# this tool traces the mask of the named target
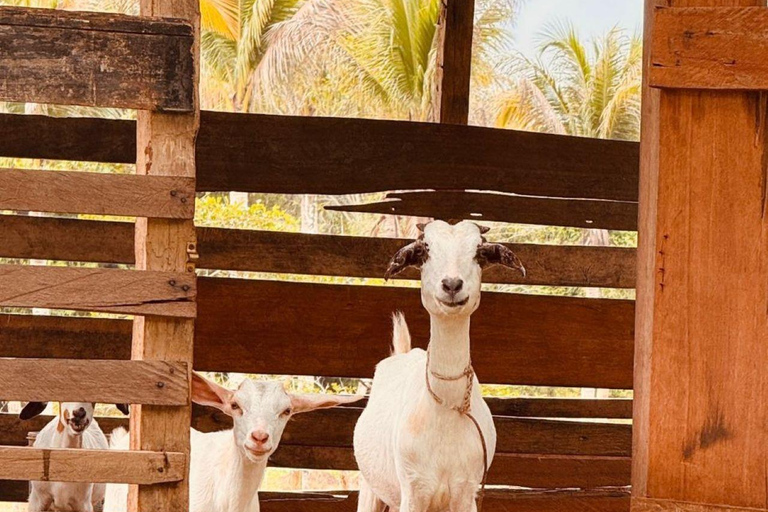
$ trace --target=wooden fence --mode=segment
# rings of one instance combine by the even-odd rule
[[[138,164],[136,177],[66,172],[0,170],[0,209],[139,216],[136,223],[0,215],[0,257],[130,264],[133,269],[0,266],[0,305],[137,314],[137,320],[0,314],[0,393],[5,400],[82,399],[146,404],[132,409],[133,448],[144,451],[117,458],[94,452],[94,470],[78,477],[143,484],[134,498],[142,509],[186,510],[185,464],[188,451],[188,374],[191,364],[197,370],[371,378],[375,363],[389,352],[389,314],[404,310],[418,345],[427,341],[428,321],[415,289],[194,277],[194,268],[352,277],[381,277],[388,259],[404,240],[192,228],[193,192],[218,192],[339,194],[400,190],[393,202],[339,208],[357,211],[632,230],[637,226],[638,145],[629,143],[466,127],[472,1],[451,0],[441,15],[441,68],[434,123],[197,112],[195,93],[197,14],[193,2],[141,2],[143,14],[187,19],[183,21],[0,8],[0,51],[31,26],[39,35],[23,53],[0,52],[0,73],[46,56],[45,38],[99,42],[88,46],[89,62],[101,62],[110,43],[122,49],[110,75],[36,70],[36,87],[26,87],[22,73],[0,86],[0,99],[143,108],[138,122],[0,115],[0,156]],[[629,506],[631,426],[568,420],[631,418],[631,400],[489,399],[500,437],[489,483],[535,490],[495,489],[486,501],[486,511],[627,511]],[[633,301],[487,293],[473,320],[473,361],[484,383],[607,388],[632,388],[634,309]],[[486,273],[486,282],[561,286],[631,288],[635,287],[635,250],[615,248],[525,245],[514,246],[530,271],[526,281],[503,269]],[[291,422],[272,461],[274,466],[319,469],[356,469],[350,441],[360,405],[308,414]],[[0,414],[0,501],[26,499],[26,480],[46,475],[67,478],[65,454],[54,454],[46,468],[35,449],[25,448],[27,431],[39,429],[46,417],[27,424]],[[264,511],[354,510],[354,495],[264,494]],[[192,409],[192,425],[205,431],[225,428],[227,419],[207,409]],[[61,366],[88,366],[89,380],[63,382],[54,377]],[[160,474],[145,469],[163,452],[172,468]],[[64,64],[78,51],[59,47]],[[163,46],[145,62],[148,45]],[[104,430],[127,422],[107,419]],[[36,375],[20,385],[17,375]]]

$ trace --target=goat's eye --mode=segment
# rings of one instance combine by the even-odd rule
[[[283,416],[288,416],[292,413],[292,409],[290,408],[286,408],[282,413]]]
[[[235,402],[231,403],[231,406],[230,406],[233,411],[240,410],[240,406]]]

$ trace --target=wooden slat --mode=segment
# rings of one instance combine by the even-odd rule
[[[685,89],[744,90],[768,90],[768,63],[764,57],[768,51],[768,36],[765,31],[768,20],[768,10],[762,1],[760,7],[724,7],[699,7],[659,9],[655,14],[650,85],[654,87]]]
[[[433,97],[433,115],[439,123],[466,125],[468,121],[470,94],[470,86],[474,13],[474,0],[447,0],[440,3],[437,31],[436,56]]]
[[[501,416],[531,417],[552,418],[592,418],[615,419],[632,419],[632,399],[576,399],[568,398],[564,399],[552,398],[485,398],[493,414]]]
[[[575,227],[595,229],[637,230],[638,205],[634,202],[604,201],[514,196],[490,193],[457,192],[444,191],[442,192],[408,192],[387,194],[387,201],[362,204],[326,206],[326,209],[335,211],[420,216],[444,219],[468,219],[472,220]]]
[[[720,505],[699,504],[674,500],[658,499],[652,499],[636,497],[632,499],[632,510],[639,512],[767,512],[768,508],[739,507]]]
[[[423,347],[427,341],[428,317],[420,303],[418,291],[393,288],[321,285],[205,278],[200,280],[200,309],[196,334],[195,367],[200,370],[254,373],[370,377],[377,362],[390,353],[390,312],[399,309],[405,311],[416,344]],[[633,304],[623,301],[485,293],[479,310],[473,320],[473,360],[482,382],[615,388],[631,388],[633,343],[632,338]],[[1,317],[0,342],[19,340],[41,353],[83,353],[80,344],[91,343],[94,354],[103,355],[117,339],[126,340],[130,327],[119,321],[44,317],[38,320],[12,315]],[[23,346],[14,345],[15,355],[29,354]],[[126,348],[121,343],[113,348],[124,357]],[[61,347],[51,347],[57,340],[61,340]]]
[[[194,276],[171,272],[143,272],[115,269],[11,265],[0,265],[0,307],[33,307],[161,316],[194,318],[196,287]]]
[[[4,101],[68,104],[103,107],[115,107],[191,111],[194,92],[192,77],[192,27],[178,21],[143,19],[117,14],[3,7],[0,11],[0,77],[0,99]]]
[[[245,371],[259,373],[313,374],[319,370],[334,376],[371,376],[376,363],[390,353],[391,312],[404,310],[416,345],[424,347],[428,339],[428,316],[421,304],[419,290],[388,287],[346,286],[207,278],[199,281],[199,310],[195,367],[201,370]],[[634,308],[631,301],[588,299],[491,293],[483,293],[480,309],[473,317],[473,362],[482,382],[497,383],[624,388],[631,388]],[[296,343],[300,343],[302,358],[296,358]]]
[[[40,449],[28,447],[0,447],[0,479],[20,478],[30,480],[89,482],[106,482],[148,484],[176,482],[184,478],[186,465],[185,454],[172,452],[135,452],[108,450],[48,449]]]
[[[409,241],[401,239],[391,239],[207,228],[197,228],[200,257],[198,264],[200,268],[285,273],[361,277],[382,277],[391,256]],[[0,229],[4,242],[0,247],[0,257],[103,262],[133,264],[133,226],[126,223],[0,215]],[[498,267],[485,270],[483,282],[496,283],[562,286],[584,286],[634,288],[634,249],[522,244],[508,244],[525,263],[528,272],[524,279],[517,273]],[[420,273],[409,268],[399,278],[418,279]]]
[[[338,118],[314,118],[202,112],[200,133],[197,141],[198,191],[234,191],[338,194],[369,191],[419,189],[481,189],[553,197],[574,197],[636,202],[639,146],[633,142],[603,140],[452,125]],[[1,115],[0,123],[0,156],[116,162],[133,162],[129,150],[135,142],[131,121],[61,120],[54,118]],[[42,133],[53,143],[61,133],[63,143],[44,145],[30,134]]]
[[[18,158],[64,160],[130,164],[136,162],[136,129],[134,121],[87,118],[58,118],[39,115],[26,115],[0,114],[0,156]]]
[[[182,362],[154,361],[55,360],[45,359],[19,359],[2,357],[0,361],[0,392],[4,400],[35,401],[60,401],[147,404],[181,406],[189,404],[189,388],[186,378],[188,365]]]
[[[79,172],[26,170],[18,169],[0,169],[0,209],[11,210],[25,210],[60,213],[73,213],[191,219],[194,215],[194,179],[179,177],[144,176]]]
[[[207,112],[203,118],[198,143],[198,191],[224,191],[337,194],[413,189],[475,189],[559,197],[580,197],[632,201],[637,199],[637,179],[638,147],[633,143],[453,125],[357,119],[229,114]]]

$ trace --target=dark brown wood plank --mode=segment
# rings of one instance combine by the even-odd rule
[[[302,374],[348,377],[370,377],[377,362],[388,355],[390,342],[390,314],[397,309],[405,311],[417,345],[424,346],[427,340],[428,318],[420,303],[418,290],[387,287],[337,286],[200,278],[200,308],[196,336],[195,367],[200,370],[279,374]],[[482,382],[561,386],[581,386],[611,388],[631,388],[633,343],[632,338],[633,303],[622,301],[485,293],[473,323],[473,360]],[[1,317],[0,342],[9,343],[22,339],[24,345],[12,348],[16,355],[29,355],[24,346],[48,354],[63,351],[85,352],[80,344],[93,343],[94,354],[109,352],[109,344],[128,335],[130,327],[115,321],[64,318],[32,320],[28,317],[10,316]],[[61,340],[62,348],[50,347],[55,340]],[[122,343],[114,349],[125,355]]]
[[[183,453],[165,452],[143,452],[100,450],[58,449],[43,449],[28,447],[0,447],[0,479],[17,478],[32,480],[85,482],[153,484],[177,482],[185,478],[186,457]]]
[[[503,416],[552,418],[591,418],[614,419],[632,419],[632,399],[626,399],[536,398],[485,398],[494,415]]]
[[[180,362],[154,361],[127,361],[19,359],[2,357],[0,361],[0,391],[4,400],[37,401],[88,401],[108,403],[141,403],[179,406],[188,404],[189,389],[186,376],[188,364]]]
[[[437,31],[436,56],[433,97],[433,115],[438,122],[451,124],[464,125],[468,123],[469,108],[474,12],[474,0],[445,0],[440,3]]]
[[[31,307],[173,317],[194,318],[196,311],[194,299],[196,295],[196,276],[181,273],[152,271],[144,272],[114,269],[11,265],[0,265],[0,307]]]
[[[375,364],[390,352],[390,314],[398,309],[405,312],[416,346],[424,347],[428,339],[428,316],[421,304],[419,290],[388,287],[346,286],[207,278],[199,281],[196,368],[206,370],[246,371],[260,373],[310,374],[321,368],[330,376],[372,376]],[[481,382],[615,388],[630,388],[633,350],[634,307],[631,301],[588,299],[496,293],[484,293],[479,311],[472,317],[473,361]],[[302,357],[297,357],[296,343],[300,343]]]
[[[490,190],[551,197],[568,197],[636,201],[639,147],[635,142],[613,141],[452,125],[338,118],[312,118],[207,112],[201,113],[201,130],[197,141],[198,191],[231,191],[337,194],[370,191],[415,189]],[[64,120],[35,116],[33,120],[21,119],[27,116],[2,115],[0,119],[0,134],[10,133],[10,138],[0,137],[0,155],[6,156],[115,162],[135,162],[130,150],[135,141],[132,121]],[[52,144],[43,144],[29,134],[46,135]],[[63,133],[61,148],[56,142]]]
[[[198,264],[200,268],[356,277],[382,277],[391,256],[409,241],[401,239],[354,237],[207,228],[197,228],[199,258]],[[0,257],[104,262],[133,264],[133,225],[124,223],[0,215],[0,229],[4,242],[0,247]],[[630,288],[634,287],[635,250],[622,248],[520,244],[508,244],[526,263],[527,278],[503,268],[490,268],[484,272],[483,282],[495,283],[561,286],[584,286]],[[409,269],[399,277],[418,280],[419,272]]]
[[[764,29],[768,23],[768,9],[763,5],[759,7],[731,7],[721,3],[722,7],[680,7],[660,9],[655,13],[650,83],[652,87],[688,89],[739,90],[768,90],[768,61],[764,58],[768,50],[768,37]]]
[[[632,201],[637,199],[638,146],[634,143],[502,130],[456,125],[356,119],[277,116],[204,112],[197,146],[198,170],[198,191],[225,191],[336,194],[410,189],[489,190],[543,196],[592,198]]]
[[[62,213],[77,213],[103,215],[189,219],[194,218],[194,203],[195,197],[194,178],[159,176],[141,176],[130,174],[103,174],[87,172],[49,171],[13,169],[0,169],[0,209]]]
[[[18,158],[87,161],[110,163],[136,163],[136,127],[134,121],[87,118],[57,118],[39,115],[26,115],[0,114],[0,156]]]
[[[487,193],[480,193],[443,191],[441,192],[409,192],[388,194],[386,201],[363,204],[326,206],[328,210],[338,211],[431,217],[443,219],[468,219],[478,221],[488,221],[587,228],[592,229],[637,230],[638,205],[634,202],[527,197]]]
[[[191,111],[194,92],[192,77],[193,66],[191,26],[178,21],[144,20],[124,15],[67,11],[2,7],[0,11],[0,77],[0,99],[10,101],[183,111]]]

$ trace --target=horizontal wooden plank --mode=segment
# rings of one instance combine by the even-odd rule
[[[0,114],[0,156],[18,158],[64,160],[130,164],[136,162],[136,121],[89,118],[59,118],[37,115]]]
[[[495,457],[488,476],[488,484],[493,485],[509,485],[536,488],[591,488],[609,486],[625,486],[630,484],[631,461],[629,457],[595,457],[591,456],[500,454]],[[286,445],[280,447],[270,459],[274,466],[313,469],[333,469],[356,470],[353,449],[338,447],[311,447]]]
[[[11,101],[178,111],[191,111],[194,97],[193,74],[192,27],[182,22],[113,14],[7,7],[1,7],[0,15],[0,100]]]
[[[602,140],[464,126],[357,119],[273,116],[202,111],[197,145],[198,191],[226,191],[235,190],[256,192],[341,194],[355,192],[416,189],[471,190],[488,190],[549,197],[569,197],[636,202],[639,158],[639,145],[633,142]],[[135,125],[132,121],[78,120],[6,115],[0,116],[0,156],[131,163],[135,161]],[[44,144],[37,139],[38,132],[52,143]]]
[[[172,452],[137,452],[105,450],[51,449],[42,449],[27,447],[0,447],[0,479],[14,479],[56,481],[150,484],[176,482],[184,479],[186,462],[184,454]]]
[[[638,207],[637,202],[529,197],[487,193],[450,191],[425,191],[415,192],[389,193],[386,201],[370,203],[326,206],[327,210],[337,211],[430,217],[442,219],[464,219],[487,221],[616,230],[637,230]]]
[[[397,309],[405,311],[417,345],[425,346],[429,320],[420,303],[418,290],[389,287],[334,286],[291,283],[201,278],[195,350],[195,368],[201,370],[253,373],[370,377],[376,363],[390,352],[390,313]],[[473,361],[482,382],[595,387],[628,389],[632,387],[633,304],[625,301],[484,293],[481,306],[473,321]],[[40,353],[53,358],[71,354],[87,355],[84,345],[93,351],[92,357],[127,357],[131,330],[129,322],[69,318],[31,317],[8,315],[1,317],[0,339],[17,357]]]
[[[609,488],[592,490],[551,490],[547,491],[519,490],[500,490],[494,489],[486,491],[483,510],[487,512],[629,512],[629,490],[621,488]],[[346,491],[326,494],[310,492],[296,493],[259,492],[261,509],[264,512],[355,512],[357,504],[357,493]],[[0,501],[18,502],[26,500],[28,493],[28,482],[0,481]]]
[[[376,363],[390,353],[391,312],[404,311],[416,346],[424,347],[428,341],[429,318],[421,304],[419,290],[390,287],[344,286],[230,279],[204,278],[199,281],[198,305],[199,309],[196,331],[195,367],[199,370],[289,374],[314,374],[319,371],[337,377],[371,377]],[[632,387],[634,304],[630,301],[523,295],[485,292],[472,324],[473,362],[481,382],[559,386],[578,386],[628,389]]]
[[[202,118],[197,153],[199,191],[228,191],[289,193],[340,194],[415,189],[461,190],[466,189],[489,190],[539,196],[593,198],[632,201],[637,200],[638,145],[632,143],[455,125],[358,119],[232,114],[205,112]]]
[[[673,500],[659,499],[640,497],[634,497],[631,499],[633,512],[767,512],[768,508],[736,507],[737,506],[703,504]]]
[[[382,277],[392,255],[409,241],[401,239],[357,237],[245,230],[197,228],[199,260],[197,268],[357,277]],[[134,260],[133,245],[133,226],[127,223],[0,215],[0,228],[4,241],[0,249],[0,257],[103,262],[132,264]],[[508,244],[526,264],[527,276],[499,267],[486,270],[483,276],[484,282],[493,283],[563,286],[584,286],[634,288],[635,250],[626,248],[542,245],[528,244]],[[419,272],[410,268],[399,277],[418,280]]]
[[[13,169],[0,169],[0,209],[64,213],[81,213],[86,214],[189,219],[194,217],[195,190],[194,179],[174,176],[150,176],[131,174],[102,174],[86,172],[48,171]]]
[[[629,419],[633,418],[632,399],[592,399],[570,398],[485,398],[494,415],[522,417],[561,418],[591,418],[614,419]]]
[[[116,403],[131,403],[174,406],[183,406],[189,403],[188,367],[186,363],[163,361],[114,361],[92,360],[19,359],[2,357],[0,361],[0,398],[7,400],[32,401],[62,401]]]
[[[191,318],[195,317],[196,278],[194,274],[113,269],[14,265],[0,265],[0,307],[32,307],[117,313]]]
[[[768,36],[765,31],[768,20],[768,10],[764,7],[691,7],[687,8],[666,8],[656,10],[654,22],[654,37],[652,42],[650,84],[654,87],[686,89],[742,90],[768,90],[768,63],[765,58],[768,48]]]

